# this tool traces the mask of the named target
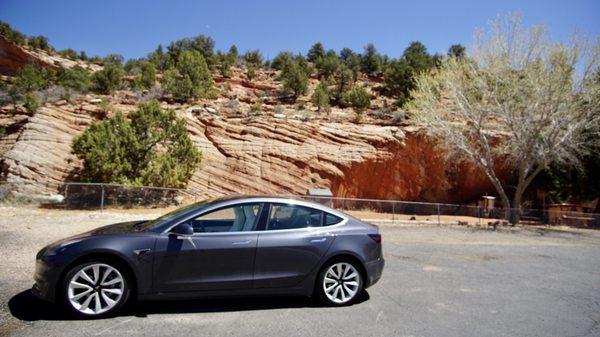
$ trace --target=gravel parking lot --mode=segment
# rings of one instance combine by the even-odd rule
[[[468,227],[409,226],[385,225],[381,227],[387,264],[381,281],[370,289],[358,304],[343,308],[324,308],[307,298],[260,298],[151,302],[133,306],[118,317],[99,320],[71,320],[58,307],[35,300],[28,290],[32,284],[35,253],[46,244],[60,238],[109,223],[157,216],[156,211],[147,214],[83,212],[0,207],[0,335],[35,336],[290,336],[600,336],[600,231],[582,230],[557,231],[544,228],[516,228],[493,231]]]

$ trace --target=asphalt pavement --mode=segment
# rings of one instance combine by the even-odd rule
[[[381,281],[367,291],[356,305],[340,308],[326,308],[309,299],[288,297],[196,300],[141,303],[130,307],[119,317],[96,320],[72,320],[58,307],[36,300],[28,290],[31,285],[27,280],[8,288],[15,289],[8,303],[13,328],[4,332],[16,336],[205,336],[445,336],[600,336],[600,232],[561,232],[527,229],[493,231],[468,228],[383,226],[382,230],[386,265]]]

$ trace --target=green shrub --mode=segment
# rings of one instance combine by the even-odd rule
[[[92,74],[92,88],[95,92],[103,94],[108,94],[112,93],[118,89],[121,83],[124,72],[123,68],[118,65],[113,63],[108,63],[110,64],[105,65],[103,70],[98,71]]]
[[[4,138],[7,134],[7,133],[6,129],[2,127],[1,129],[0,127],[0,138]]]
[[[289,94],[295,99],[306,92],[308,88],[308,78],[300,66],[295,62],[291,61],[284,67],[281,73],[280,79],[282,82],[284,91]]]
[[[324,109],[328,109],[330,105],[329,90],[325,83],[321,82],[317,87],[313,93],[312,97],[311,95],[311,100],[314,105],[317,106],[319,112],[323,110]]]
[[[96,64],[102,64],[102,58],[96,55],[91,57],[88,60],[88,62]]]
[[[307,54],[307,60],[313,63],[315,63],[321,58],[325,55],[324,47],[323,47],[322,43],[318,42],[317,42],[310,48]]]
[[[125,63],[123,67],[125,74],[130,75],[139,75],[141,71],[141,69],[142,63],[146,62],[145,60],[141,59],[130,59],[125,62]]]
[[[48,39],[47,37],[40,35],[38,36],[29,37],[27,42],[30,47],[47,51],[52,51],[53,49],[51,45],[49,44]]]
[[[70,88],[82,93],[84,93],[88,91],[91,85],[91,80],[90,76],[86,70],[78,66],[66,69],[59,74],[58,80],[58,84],[66,88]]]
[[[87,53],[86,52],[82,50],[81,52],[80,50],[79,59],[80,59],[84,61],[87,61],[88,59]]]
[[[313,73],[315,69],[314,68],[308,61],[305,57],[300,54],[299,54],[294,57],[294,61],[299,65],[307,76],[310,77]]]
[[[108,120],[93,124],[85,130],[83,134],[74,139],[73,146],[73,153],[84,162],[81,176],[83,181],[183,188],[191,177],[194,171],[201,160],[201,155],[192,142],[187,132],[185,120],[178,118],[173,110],[163,110],[155,100],[147,104],[141,104],[138,110],[130,114],[129,119],[119,112]]]
[[[215,41],[210,37],[203,35],[198,35],[193,40],[192,48],[200,52],[206,63],[209,68],[213,67],[215,63],[214,58],[214,51]]]
[[[232,45],[229,50],[228,53],[228,54],[234,61],[238,58],[239,54],[238,49],[236,45]]]
[[[61,50],[58,52],[62,57],[67,58],[71,60],[77,60],[78,58],[78,54],[75,50],[68,48],[69,49],[65,49]]]
[[[338,103],[342,102],[345,94],[349,91],[353,84],[355,80],[355,76],[354,72],[345,66],[341,66],[339,70],[338,78],[336,87],[335,91],[332,96],[334,100]]]
[[[250,106],[250,111],[254,113],[256,113],[261,112],[263,108],[262,107],[262,102],[259,100]]]
[[[361,58],[361,71],[366,74],[372,75],[377,73],[381,70],[382,62],[381,56],[377,52],[376,47],[372,44],[368,44],[365,48],[363,56]]]
[[[404,50],[402,58],[407,61],[410,66],[412,67],[415,74],[424,71],[431,69],[435,64],[435,59],[428,53],[426,48],[421,42],[417,41],[412,41],[408,47]]]
[[[167,63],[175,64],[183,52],[195,50],[203,57],[209,68],[212,68],[214,64],[214,48],[215,42],[212,38],[202,35],[200,35],[195,37],[182,39],[171,42],[167,49],[168,49],[167,55],[169,59]]]
[[[175,100],[182,101],[188,100],[194,96],[194,87],[189,76],[182,76],[180,72],[175,68],[170,68],[163,73],[162,80],[162,86],[166,92],[171,94]]]
[[[340,52],[340,59],[345,63],[349,62],[352,59],[357,57],[357,55],[349,48],[343,48]]]
[[[454,44],[449,48],[448,53],[447,52],[448,57],[460,58],[464,58],[466,55],[466,47],[460,44]]]
[[[16,76],[13,81],[15,88],[23,92],[29,92],[37,90],[41,90],[47,88],[54,79],[54,70],[45,69],[29,64],[27,64],[19,69]]]
[[[103,63],[109,65],[111,64],[114,65],[121,67],[124,61],[124,57],[122,55],[118,54],[109,54],[103,58]]]
[[[230,77],[231,75],[231,67],[234,63],[235,61],[235,57],[231,54],[224,54],[219,51],[216,55],[217,66],[220,74],[224,77]]]
[[[32,115],[36,113],[39,108],[40,108],[41,104],[38,98],[32,93],[26,93],[25,98],[24,107],[27,112]]]
[[[401,107],[405,105],[411,98],[409,93],[415,88],[415,77],[422,72],[428,71],[436,65],[436,57],[429,54],[426,48],[422,43],[415,41],[410,44],[404,51],[402,56],[399,60],[390,62],[387,66],[384,75],[384,88],[386,95],[397,98],[397,105]]]
[[[338,70],[340,66],[340,60],[335,53],[327,53],[329,54],[317,60],[316,64],[316,68],[318,72],[319,78],[327,78],[335,74]]]
[[[211,74],[205,61],[201,54],[195,50],[183,51],[177,60],[175,67],[168,70],[163,74],[163,88],[169,93],[171,93],[176,100],[188,100],[194,98],[205,98],[210,97],[213,93],[213,83]]]
[[[0,35],[4,36],[7,40],[18,45],[23,45],[26,43],[26,39],[25,35],[15,30],[7,23],[0,21]]]
[[[153,63],[148,62],[143,60],[140,65],[140,72],[135,76],[134,81],[134,86],[140,88],[148,89],[152,87],[156,82],[156,69]]]
[[[345,94],[345,102],[353,108],[355,112],[355,119],[357,122],[361,120],[364,110],[370,106],[371,96],[362,86],[356,86]]]
[[[255,78],[256,74],[256,67],[253,65],[251,64],[247,66],[246,73],[247,78],[251,81]]]
[[[253,66],[256,68],[260,68],[263,64],[264,60],[262,55],[259,50],[252,50],[254,51],[249,51],[244,54],[244,59],[247,65],[249,66]]]
[[[156,50],[152,52],[148,55],[147,60],[153,64],[158,70],[162,71],[166,70],[168,62],[168,54],[164,53],[162,45],[159,45],[156,49]]]
[[[399,59],[401,60],[391,62],[388,66],[384,75],[384,87],[386,95],[396,97],[398,106],[402,106],[410,99],[410,91],[414,86],[413,80],[414,76],[413,69],[405,59]]]
[[[281,51],[283,52],[278,53],[271,63],[271,67],[276,70],[282,70],[288,63],[293,61],[293,55],[291,52],[285,51]]]

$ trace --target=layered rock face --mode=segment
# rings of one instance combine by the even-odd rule
[[[96,71],[102,69],[101,66],[80,61],[69,60],[56,55],[52,55],[44,51],[27,48],[16,45],[10,42],[0,35],[0,74],[7,75],[15,75],[20,68],[27,64],[35,64],[42,67],[59,67],[70,68],[74,66],[80,66],[91,71]]]
[[[179,116],[186,119],[190,135],[202,153],[203,159],[188,185],[197,195],[214,196],[233,193],[252,194],[304,194],[308,188],[330,188],[336,196],[367,198],[466,203],[494,190],[483,173],[474,167],[448,162],[431,141],[406,126],[384,126],[381,117],[368,119],[364,124],[351,123],[353,112],[347,108],[333,107],[326,117],[302,103],[286,102],[275,70],[260,70],[252,81],[247,81],[243,69],[232,67],[232,77],[213,76],[220,98],[212,100],[198,100],[192,105],[162,103],[165,108],[175,109]],[[0,139],[0,182],[29,182],[23,188],[36,193],[55,193],[64,182],[77,181],[81,164],[71,152],[72,139],[103,114],[97,104],[103,99],[110,103],[113,111],[131,112],[147,93],[122,90],[110,96],[84,95],[75,97],[72,102],[50,100],[32,116],[25,113],[22,107],[11,105],[0,107],[0,127],[6,135]],[[66,68],[79,65],[91,71],[102,69],[99,65],[65,59],[55,54],[14,45],[0,37],[0,72],[11,75],[27,63]],[[384,111],[393,105],[393,99],[374,94],[369,112]],[[360,82],[376,92],[377,80],[361,77]],[[311,93],[319,82],[311,77],[309,87]],[[261,111],[252,111],[251,104],[261,103]],[[299,102],[310,102],[309,93],[299,98]]]
[[[409,128],[321,121],[304,121],[266,116],[227,118],[205,112],[199,113],[191,109],[179,109],[178,114],[187,120],[189,133],[203,155],[202,162],[189,183],[189,188],[199,195],[214,196],[232,193],[255,194],[303,194],[311,187],[330,188],[336,196],[388,199],[457,202],[470,201],[493,189],[482,174],[472,167],[448,163],[430,141]],[[94,105],[83,102],[77,104],[47,105],[31,117],[2,109],[3,123],[13,122],[13,132],[0,143],[2,162],[2,180],[10,182],[25,181],[43,185],[49,182],[59,185],[66,181],[76,181],[81,164],[71,153],[72,138],[79,134],[93,121]],[[52,193],[52,189],[39,192]]]

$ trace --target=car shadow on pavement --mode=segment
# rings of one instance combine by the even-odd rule
[[[198,313],[230,312],[239,311],[262,310],[293,308],[315,308],[322,307],[319,301],[309,298],[280,296],[282,297],[258,297],[179,300],[151,301],[131,304],[121,310],[118,316],[128,316],[145,317],[155,314]],[[77,319],[64,310],[61,306],[40,300],[32,294],[30,290],[25,290],[10,299],[8,305],[11,313],[15,318],[25,321],[50,320],[72,320]],[[369,300],[369,293],[365,291],[357,299],[356,304]]]

